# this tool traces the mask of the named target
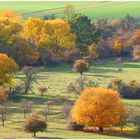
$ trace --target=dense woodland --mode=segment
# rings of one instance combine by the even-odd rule
[[[140,86],[139,81],[132,79],[127,82],[120,78],[114,79],[105,87],[100,87],[99,83],[84,77],[83,73],[88,71],[91,66],[101,61],[103,66],[107,60],[115,59],[120,62],[127,58],[132,62],[138,62],[140,58],[140,23],[138,19],[128,14],[122,19],[101,19],[93,21],[86,16],[76,12],[73,6],[65,6],[64,12],[65,16],[63,19],[59,19],[54,15],[44,16],[43,19],[30,17],[23,21],[22,16],[10,10],[4,10],[0,12],[0,114],[3,127],[5,126],[5,122],[7,119],[9,101],[11,101],[18,95],[22,95],[35,94],[33,87],[34,83],[38,84],[37,74],[41,71],[39,66],[56,67],[62,64],[67,64],[71,66],[75,72],[79,73],[80,77],[66,87],[68,93],[74,93],[74,98],[72,104],[68,105],[67,103],[63,105],[63,111],[68,118],[68,126],[70,130],[82,131],[86,127],[98,127],[100,133],[104,133],[104,128],[109,128],[115,126],[119,126],[121,129],[121,133],[123,133],[123,128],[128,122],[133,124],[137,129],[137,130],[140,135],[140,113],[131,110],[123,103],[121,99],[140,99]],[[33,102],[22,98],[21,104],[23,111],[24,117],[26,120],[24,130],[27,132],[32,132],[35,137],[37,131],[45,131],[48,121],[47,117],[50,111],[50,106],[54,103],[49,100],[44,103],[45,108],[44,111],[32,111]],[[49,87],[41,85],[38,89],[40,96],[44,96]],[[21,71],[25,78],[20,79],[20,84],[16,84],[17,79],[14,76]],[[45,120],[40,117],[41,112],[45,116]],[[123,68],[119,67],[118,72],[123,71]],[[26,119],[26,115],[30,113],[29,117]],[[65,99],[65,96],[62,100],[62,103]],[[131,120],[129,117],[131,114]]]

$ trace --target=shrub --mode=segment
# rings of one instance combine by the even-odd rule
[[[123,80],[119,78],[116,78],[112,80],[111,81],[108,87],[109,88],[111,88],[119,91],[119,89],[123,82]]]
[[[132,99],[139,99],[140,97],[140,84],[135,80],[130,80],[126,83],[124,83],[120,86],[119,91],[121,95],[123,98]]]
[[[25,127],[25,131],[30,132],[34,134],[33,136],[36,137],[36,133],[40,131],[41,132],[45,131],[47,126],[47,125],[46,121],[44,121],[38,118],[38,114],[33,112],[26,121]]]
[[[69,130],[78,131],[82,131],[84,127],[84,125],[80,125],[73,121],[71,117],[68,117],[68,128]]]
[[[131,99],[139,99],[140,97],[140,84],[135,80],[130,80],[127,82],[123,82],[123,80],[118,78],[117,79],[113,79],[109,85],[108,88],[110,88],[114,89],[118,91],[122,97],[122,98]]]
[[[74,71],[80,73],[82,76],[83,72],[85,72],[89,70],[89,64],[86,60],[78,59],[80,60],[76,60],[73,67]]]
[[[73,108],[72,107],[71,114],[72,118],[77,124],[90,126],[94,126],[98,127],[100,132],[103,132],[104,128],[105,127],[109,127],[113,126],[119,122],[121,109],[122,107],[122,103],[119,96],[118,92],[110,89],[100,88],[88,88],[86,89],[85,89],[76,101]]]
[[[48,88],[41,86],[43,87],[39,87],[38,90],[39,91],[41,96],[43,96],[46,91],[47,93]]]

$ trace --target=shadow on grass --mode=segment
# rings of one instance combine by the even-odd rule
[[[105,78],[115,78],[116,76],[103,75],[93,74],[85,74],[85,76],[93,76]]]
[[[62,139],[64,138],[58,137],[37,137],[35,138],[42,139]]]
[[[129,130],[125,131],[122,133],[121,134],[120,130],[106,130],[102,133],[101,134],[98,130],[94,130],[86,129],[82,132],[89,133],[93,133],[101,135],[110,136],[115,136],[127,138],[134,138],[132,139],[136,138],[134,139],[140,138],[140,135],[137,134],[136,131]]]
[[[43,105],[43,102],[50,100],[53,101],[54,104],[52,105],[57,105],[62,103],[62,99],[58,96],[58,97],[50,95],[46,95],[41,97],[41,96],[36,95],[32,94],[28,94],[26,95],[18,95],[14,97],[13,97],[12,101],[14,102],[12,103],[20,103],[22,99],[25,99],[33,101],[38,105]],[[70,103],[71,101],[67,99]]]

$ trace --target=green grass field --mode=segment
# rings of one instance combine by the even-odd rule
[[[35,102],[34,110],[43,108],[43,102],[44,102],[51,99],[54,103],[52,107],[51,108],[51,115],[48,116],[48,128],[45,132],[41,133],[37,133],[37,137],[40,138],[121,138],[119,139],[126,138],[140,138],[137,134],[117,135],[111,133],[102,135],[97,133],[81,132],[71,131],[67,129],[66,120],[66,116],[63,114],[62,105],[63,107],[62,96],[68,97],[66,98],[71,102],[73,102],[74,97],[73,95],[66,92],[66,88],[68,84],[74,80],[74,79],[79,77],[79,74],[73,72],[70,66],[66,65],[60,65],[62,66],[52,67],[41,67],[42,71],[40,72],[38,76],[39,82],[40,85],[49,86],[49,89],[47,93],[43,96],[42,97],[38,94],[37,89],[40,86],[36,84],[34,86],[35,95],[32,94],[19,96],[15,97],[12,103],[10,112],[4,127],[0,126],[0,138],[32,138],[32,134],[24,132],[23,127],[25,122],[20,104],[21,99],[26,98]],[[115,61],[111,61],[109,62],[108,62],[104,65],[100,65],[99,63],[91,67],[90,71],[84,74],[84,76],[86,76],[91,79],[95,80],[99,82],[101,86],[106,86],[106,85],[111,79],[119,77],[125,79],[123,80],[134,79],[140,80],[140,62],[130,62],[126,61],[122,63],[119,63]],[[140,108],[140,100],[123,100],[123,101],[129,108],[136,109]],[[135,129],[132,125],[128,124],[125,129],[126,130],[135,130]],[[123,70],[122,72],[118,72],[118,68],[119,66],[123,66]],[[19,78],[23,76],[22,74],[18,74],[16,78]],[[117,129],[119,128],[115,128],[113,129]]]
[[[140,6],[140,2],[137,1],[133,2],[128,1],[124,2],[119,1],[117,2],[96,2],[98,1],[90,2],[91,1],[85,2],[32,2],[21,2],[2,2],[1,0],[0,5],[0,10],[5,9],[11,9],[15,11],[16,12],[21,13],[21,15],[25,18],[30,17],[28,16],[38,17],[42,17],[45,15],[55,14],[59,17],[63,17],[63,10],[65,5],[73,5],[75,8],[76,12],[80,12],[88,16],[92,19],[107,18],[121,18],[125,16],[127,14],[129,14],[135,17],[139,17],[140,16],[140,12],[139,8]]]

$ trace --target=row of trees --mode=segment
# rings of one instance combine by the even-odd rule
[[[101,19],[94,22],[86,16],[79,14],[74,11],[72,7],[66,7],[64,12],[66,16],[64,19],[47,19],[33,18],[31,17],[26,20],[22,20],[21,16],[9,10],[5,10],[0,12],[0,26],[1,30],[0,37],[0,52],[6,53],[16,61],[20,66],[36,64],[40,65],[51,64],[55,64],[59,62],[64,62],[73,63],[77,59],[85,57],[89,57],[92,59],[102,58],[106,58],[114,56],[128,56],[132,55],[136,58],[139,58],[139,44],[140,32],[138,22],[135,18],[128,15],[122,20],[113,20]]]

